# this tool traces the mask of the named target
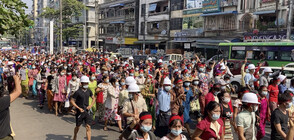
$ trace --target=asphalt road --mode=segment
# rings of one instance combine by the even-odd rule
[[[12,103],[10,108],[11,118],[11,123],[16,135],[15,139],[18,140],[69,140],[73,138],[73,132],[75,125],[75,117],[71,115],[65,115],[56,117],[53,113],[49,112],[46,105],[42,110],[37,107],[39,101],[37,100],[19,98],[14,102]],[[94,125],[92,125],[92,140],[117,140],[120,134],[117,126],[110,126],[108,131],[103,131],[103,124],[97,123]],[[81,127],[78,136],[78,140],[82,140],[86,139],[86,132],[85,127]],[[270,140],[270,127],[268,124],[266,127],[266,135],[262,140]],[[194,120],[190,125],[193,134],[196,124]],[[238,139],[236,134],[233,139]]]
[[[75,117],[71,115],[56,116],[52,113],[50,113],[46,106],[42,109],[37,108],[38,100],[35,100],[19,98],[12,103],[10,108],[11,118],[11,123],[16,135],[15,139],[18,140],[69,140],[73,138],[73,134],[75,125]],[[115,140],[119,138],[120,133],[118,133],[118,127],[114,126],[109,126],[109,131],[104,131],[102,124],[97,123],[92,126],[92,140]],[[82,140],[86,139],[86,128],[81,126],[80,130],[78,134],[78,140]]]

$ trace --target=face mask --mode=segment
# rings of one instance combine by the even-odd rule
[[[140,70],[138,69],[140,68],[136,68],[136,71]]]
[[[84,89],[88,89],[88,85],[84,85],[83,87]]]
[[[95,77],[91,77],[92,80],[95,80],[97,78]]]
[[[63,67],[66,69],[67,69],[67,66]]]
[[[199,83],[199,81],[194,81],[193,83],[194,85],[198,85]]]
[[[117,86],[119,86],[119,83],[117,82],[114,84]]]
[[[190,82],[186,82],[183,84],[187,87],[191,86],[190,85]]]
[[[292,104],[292,102],[289,102],[286,107],[286,109],[287,109],[291,108]]]
[[[188,74],[184,74],[188,77],[190,75]]]
[[[143,125],[141,126],[141,130],[145,132],[149,132],[151,130],[152,126],[152,125],[149,126]]]
[[[220,114],[213,114],[212,116],[212,120],[216,121],[217,120],[220,118]]]
[[[129,96],[129,99],[133,99],[133,95],[131,94],[127,95]]]
[[[130,76],[134,76],[134,73],[130,73]]]
[[[262,93],[265,97],[268,93],[267,91],[263,91]]]
[[[230,102],[230,98],[225,98],[222,100],[226,103],[229,103]]]
[[[204,72],[204,68],[199,68],[200,73],[201,72]]]
[[[108,74],[108,71],[104,71],[104,74]]]
[[[71,64],[68,64],[69,67],[71,67]]]
[[[65,73],[61,73],[59,74],[63,76],[64,74]]]
[[[140,74],[140,77],[143,77],[144,75],[145,74]]]
[[[171,90],[171,86],[165,86],[165,89],[167,92]]]
[[[71,73],[66,73],[69,75],[71,75]]]
[[[125,82],[121,82],[122,87],[124,84],[125,86]]]
[[[149,79],[147,80],[148,84],[151,80]]]
[[[109,83],[109,80],[105,80],[106,83]]]
[[[179,69],[175,69],[176,73],[178,70]]]
[[[178,130],[172,129],[171,132],[174,136],[177,136],[181,134],[182,133],[182,129]]]
[[[76,77],[71,78],[74,80],[75,80],[78,78]]]
[[[31,68],[35,69],[37,67],[34,66]]]
[[[226,86],[221,86],[221,90],[226,90]]]

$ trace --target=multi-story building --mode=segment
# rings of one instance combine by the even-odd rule
[[[159,50],[157,49],[165,50],[168,45],[169,35],[170,24],[169,23],[170,15],[169,0],[140,0],[139,11],[139,38],[138,36],[139,41],[135,42],[135,43],[139,44],[143,48],[145,44],[145,48],[150,51],[153,50]]]
[[[138,21],[139,11],[138,7],[139,3],[138,0],[121,0],[117,1],[115,0],[111,0],[109,1],[101,1],[99,4],[99,40],[102,40],[99,44],[99,46],[103,47],[104,51],[106,49],[110,51],[114,51],[116,49],[120,47],[127,46],[134,46],[132,47],[139,46],[133,43],[137,41],[138,35]]]
[[[37,16],[35,23],[35,40],[35,44],[38,46],[46,46],[47,41],[47,37],[49,30],[49,20],[38,15],[42,14],[44,8],[50,5],[50,1],[52,0],[38,0],[37,3],[37,8],[36,12]]]

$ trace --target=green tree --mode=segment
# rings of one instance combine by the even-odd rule
[[[9,34],[16,35],[20,32],[19,31],[26,27],[32,26],[33,25],[33,21],[29,19],[27,15],[25,13],[25,8],[27,8],[26,4],[20,0],[0,0],[0,34]]]
[[[77,38],[83,29],[83,27],[82,29],[83,23],[81,22],[77,22],[73,23],[72,20],[75,18],[77,18],[82,15],[82,11],[85,9],[87,9],[85,5],[81,2],[77,0],[63,0],[62,3],[63,8],[62,11],[62,26],[63,26],[62,30],[63,40],[66,40],[64,41],[68,42],[69,38]],[[56,24],[60,22],[59,15],[60,17],[60,12],[59,8],[55,8],[48,7],[44,8],[42,13],[41,13],[40,17],[43,17],[52,20],[54,19],[56,21],[55,28],[55,34],[59,35],[60,33],[60,28],[58,28],[58,26],[60,24]]]

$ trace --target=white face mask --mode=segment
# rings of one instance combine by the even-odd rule
[[[230,98],[225,98],[222,100],[226,103],[229,103],[230,102]]]

